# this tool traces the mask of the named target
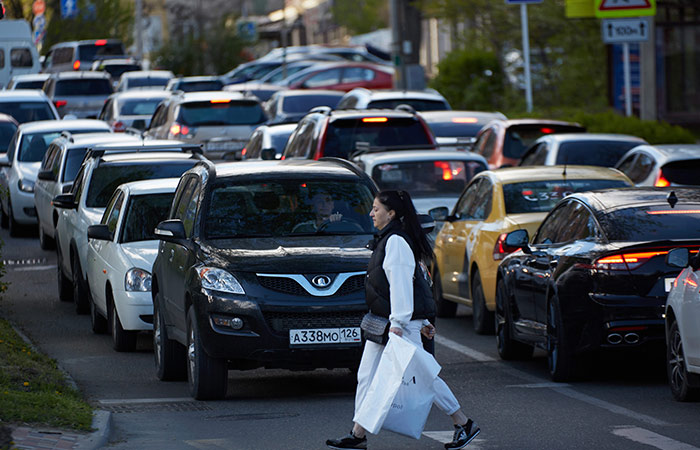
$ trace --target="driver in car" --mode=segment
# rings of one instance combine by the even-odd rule
[[[299,223],[293,228],[292,233],[316,232],[324,223],[328,223],[340,221],[343,217],[341,213],[337,212],[333,212],[335,205],[332,196],[328,193],[323,191],[319,191],[311,197],[311,205],[316,215],[315,219]]]

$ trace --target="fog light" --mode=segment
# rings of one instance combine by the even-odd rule
[[[240,318],[237,317],[230,320],[230,324],[231,328],[238,330],[240,330],[243,326],[243,320]]]
[[[233,318],[213,317],[213,321],[215,325],[223,327],[229,327],[235,330],[239,330],[243,328],[244,323],[242,319],[237,317]]]

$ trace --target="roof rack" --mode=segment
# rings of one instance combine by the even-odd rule
[[[189,152],[193,154],[203,155],[203,151],[201,145],[188,144],[182,145],[175,144],[171,145],[158,145],[148,146],[143,144],[144,143],[129,148],[129,144],[126,144],[126,148],[99,147],[99,146],[88,149],[85,156],[84,161],[91,157],[101,158],[105,153],[110,154],[151,152],[164,151],[178,151],[175,149],[179,148],[181,152]]]
[[[398,105],[394,108],[394,109],[398,111],[403,111],[414,114],[416,113],[416,110],[412,105],[403,103]]]
[[[318,106],[309,110],[309,113],[319,113],[323,114],[328,115],[330,114],[332,110],[330,107],[326,106]]]
[[[61,137],[62,137],[68,140],[69,142],[74,143],[74,139],[72,135],[69,131],[65,130],[61,132]]]

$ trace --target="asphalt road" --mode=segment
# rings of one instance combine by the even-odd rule
[[[41,250],[35,234],[11,239],[6,230],[0,230],[4,245],[1,252],[7,271],[2,280],[12,283],[0,303],[1,314],[12,321],[44,351],[66,369],[95,408],[112,411],[113,426],[109,449],[323,449],[325,439],[346,434],[352,425],[355,378],[346,370],[299,372],[276,370],[230,371],[228,395],[223,401],[200,402],[189,399],[186,382],[160,382],[155,376],[150,334],[141,335],[136,353],[118,353],[112,350],[110,337],[91,333],[89,316],[76,316],[73,305],[58,301],[56,282],[56,253]],[[543,353],[538,351],[530,362],[502,362],[498,357],[493,336],[477,336],[473,331],[469,309],[460,307],[457,318],[438,320],[437,360],[442,366],[441,375],[461,402],[466,413],[477,422],[483,431],[468,449],[560,450],[567,449],[625,450],[629,449],[700,450],[700,403],[680,403],[673,401],[666,383],[662,354],[604,355],[595,362],[589,380],[566,384],[550,382]],[[442,449],[442,443],[451,439],[451,422],[440,410],[433,408],[420,441],[387,432],[369,438],[370,449]]]

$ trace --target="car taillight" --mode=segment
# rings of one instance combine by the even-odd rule
[[[506,245],[505,241],[508,233],[503,233],[499,235],[499,236],[494,247],[493,252],[493,259],[497,261],[503,259],[509,254],[514,252],[520,249],[520,247],[514,247]]]
[[[597,260],[594,264],[594,268],[606,270],[633,270],[639,267],[655,256],[668,254],[668,251],[653,251],[649,252],[627,253],[606,256]]]
[[[94,45],[97,46],[102,46],[106,45],[107,42],[106,39],[100,39],[96,40]]]
[[[550,134],[554,132],[554,129],[547,127],[542,127],[540,131],[544,134]]]
[[[468,124],[477,123],[479,119],[472,117],[455,117],[451,119],[452,124],[453,123],[460,124]]]
[[[662,171],[660,170],[656,181],[655,182],[654,186],[659,187],[665,187],[670,186],[670,182],[664,177]]]
[[[367,123],[384,123],[388,121],[388,117],[364,117],[366,118],[362,118],[362,122]]]
[[[56,108],[59,108],[66,105],[67,103],[67,101],[63,100],[56,100],[58,101],[54,101]]]
[[[182,135],[188,135],[190,131],[188,127],[177,123],[175,123],[171,126],[170,131],[170,132],[173,136]]]
[[[244,147],[241,152],[241,155],[244,156],[245,156],[247,152],[247,148]]]
[[[80,66],[81,66],[81,62],[78,60],[76,60],[73,64],[73,69],[75,70],[79,70]]]
[[[122,132],[126,130],[126,127],[124,123],[120,121],[118,121],[113,123],[112,128],[114,132]]]

